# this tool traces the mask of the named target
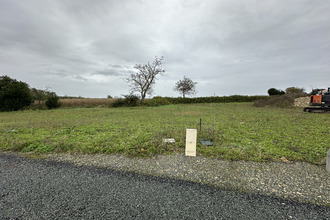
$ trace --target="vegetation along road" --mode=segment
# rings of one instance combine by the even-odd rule
[[[227,191],[205,186],[195,183],[163,178],[144,176],[131,173],[124,173],[106,169],[82,167],[78,167],[63,163],[31,160],[6,154],[0,154],[0,171],[1,175],[0,182],[0,219],[319,219],[327,219],[330,215],[330,208],[315,205],[311,205],[258,195],[252,195]]]

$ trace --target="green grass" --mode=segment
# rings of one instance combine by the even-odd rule
[[[151,156],[157,154],[167,154],[175,152],[184,152],[185,144],[185,128],[195,128],[199,130],[199,119],[202,118],[203,122],[202,134],[198,131],[198,140],[205,139],[212,140],[215,145],[208,147],[198,144],[197,149],[198,154],[208,157],[232,160],[263,161],[278,161],[283,156],[289,160],[296,161],[304,161],[316,164],[324,164],[327,151],[330,147],[330,140],[329,129],[330,119],[329,114],[313,114],[305,113],[299,108],[282,109],[272,108],[259,108],[253,107],[252,103],[229,103],[225,104],[206,104],[172,105],[156,107],[116,108],[83,108],[11,112],[0,112],[0,149],[5,150],[40,153],[61,152],[100,153],[118,153],[130,156]],[[175,138],[176,144],[163,143],[163,138]]]

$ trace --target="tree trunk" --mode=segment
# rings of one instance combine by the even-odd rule
[[[142,106],[144,104],[145,96],[147,95],[142,92],[141,95],[141,102]]]

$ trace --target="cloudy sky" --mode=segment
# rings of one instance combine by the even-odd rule
[[[167,96],[180,96],[173,89],[176,82],[186,76],[197,82],[197,96],[249,95],[266,94],[268,89],[272,87],[283,89],[293,86],[302,87],[309,91],[313,88],[327,88],[330,84],[330,0],[167,0],[0,0],[0,75],[7,75],[40,89],[50,88],[59,95],[79,96],[99,98],[129,93],[129,86],[123,79],[135,72],[134,65],[152,62],[156,56],[165,56],[163,68],[167,71],[156,80],[154,95]]]

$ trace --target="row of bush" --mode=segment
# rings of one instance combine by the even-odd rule
[[[177,98],[169,97],[162,97],[158,96],[151,99],[146,99],[143,105],[146,106],[157,106],[173,104],[181,104],[204,103],[221,103],[244,102],[253,102],[255,107],[277,107],[284,108],[293,107],[295,99],[301,97],[305,97],[307,93],[290,93],[292,94],[287,94],[275,96],[248,96],[238,95],[218,97],[217,96],[211,97],[182,98],[182,97]],[[109,106],[114,107],[130,107],[142,105],[141,104],[138,96],[132,95],[128,95],[123,98],[117,99]]]
[[[158,96],[154,97],[151,99],[146,99],[143,105],[146,106],[157,106],[173,104],[181,104],[204,103],[219,103],[242,102],[252,102],[259,99],[267,99],[270,97],[266,96],[248,96],[238,95],[234,95],[232,96],[226,96],[220,97],[216,96],[210,97],[183,98],[181,97],[177,98],[169,97],[162,97]],[[121,98],[116,100],[112,103],[112,107],[121,107],[125,106],[129,107],[141,105],[140,101],[138,96],[134,95],[126,95],[125,98]]]
[[[266,99],[269,97],[267,96],[251,96],[237,95],[234,95],[230,96],[224,96],[220,97],[218,96],[206,97],[186,98],[171,98],[167,97],[166,99],[172,104],[180,104],[199,103],[222,103],[241,102],[253,102],[254,100],[261,99]]]
[[[269,106],[272,107],[289,107],[293,105],[295,97],[307,96],[303,89],[291,87],[286,90],[288,94],[282,95],[284,93],[278,90],[280,95],[261,96],[251,96],[235,95],[218,97],[220,96],[205,97],[185,98],[181,97],[177,98],[169,97],[163,97],[157,96],[151,99],[145,99],[143,105],[140,101],[140,97],[133,94],[126,95],[122,98],[113,99],[109,97],[108,99],[84,99],[80,97],[68,97],[65,99],[60,100],[56,94],[47,90],[39,90],[34,88],[30,89],[26,83],[12,79],[7,76],[0,76],[0,111],[10,111],[24,109],[28,108],[33,109],[47,109],[59,107],[61,103],[66,104],[62,107],[132,107],[141,105],[146,106],[158,106],[172,104],[210,103],[221,103],[244,102],[254,102],[254,106],[261,107]],[[272,88],[267,92],[272,93],[277,89]]]

